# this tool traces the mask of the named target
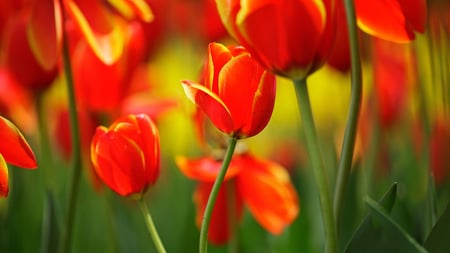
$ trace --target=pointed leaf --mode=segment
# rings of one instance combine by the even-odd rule
[[[447,238],[450,233],[450,204],[448,203],[443,213],[439,219],[434,226],[424,245],[425,248],[431,253],[446,253],[450,247],[450,240]]]
[[[371,215],[369,213],[354,234],[348,243],[344,252],[377,252],[376,249],[378,242],[374,241],[373,238],[378,238],[381,234],[380,228],[375,225],[372,221]],[[383,196],[379,202],[380,204],[387,212],[391,211],[396,199],[397,184],[395,182],[391,187]]]
[[[367,198],[366,201],[368,205],[372,212],[371,212],[373,219],[381,225],[381,237],[372,238],[373,241],[378,241],[377,246],[371,249],[377,252],[407,252],[412,253],[416,252],[421,253],[425,253],[428,251],[424,248],[406,231],[391,217],[389,215],[384,208],[371,198]],[[369,252],[367,251],[358,251],[361,252]]]

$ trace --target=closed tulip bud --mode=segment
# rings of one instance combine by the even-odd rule
[[[160,167],[160,156],[159,135],[156,126],[150,118],[144,114],[131,114],[116,121],[108,128],[102,126],[98,127],[91,143],[91,157],[94,169],[102,181],[119,195],[126,196],[132,195],[138,198],[142,197],[148,187],[154,184],[158,178]]]

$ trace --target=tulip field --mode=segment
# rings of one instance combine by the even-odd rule
[[[293,0],[103,0],[5,0],[0,2],[0,253],[108,253],[135,252],[286,253],[299,252],[354,253],[365,252],[446,253],[450,250],[450,2],[443,0],[380,1],[348,0],[297,1]]]

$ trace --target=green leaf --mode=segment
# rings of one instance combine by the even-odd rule
[[[375,239],[380,238],[383,232],[381,227],[373,221],[372,215],[368,214],[364,220],[354,234],[348,243],[344,252],[364,252],[368,253],[373,252],[382,252],[378,250],[379,242]],[[389,212],[391,211],[395,202],[397,189],[397,185],[395,182],[386,193],[382,197],[379,202],[382,207]]]
[[[434,226],[424,245],[425,248],[431,253],[447,253],[450,248],[450,241],[448,237],[450,233],[450,206],[448,202],[447,205],[443,213]]]
[[[412,253],[416,252],[420,253],[424,253],[429,252],[424,248],[413,238],[397,223],[389,215],[377,202],[370,198],[367,198],[366,201],[369,206],[372,212],[371,213],[374,220],[381,225],[381,236],[377,238],[372,238],[376,241],[378,241],[378,245],[375,250],[378,252],[408,252]]]

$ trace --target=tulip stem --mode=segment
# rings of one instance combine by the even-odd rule
[[[70,252],[73,228],[75,219],[77,200],[81,175],[81,150],[79,126],[78,121],[75,95],[72,71],[70,60],[69,48],[68,44],[67,35],[64,28],[63,30],[62,43],[63,63],[68,95],[71,134],[72,152],[72,160],[71,169],[73,174],[72,177],[69,199],[68,212],[66,219],[66,224],[64,233],[64,237],[62,241],[61,252],[67,253]],[[62,20],[64,20],[64,8],[61,8],[62,16]],[[62,0],[61,1],[61,6],[63,6]]]
[[[200,234],[199,249],[200,253],[207,253],[207,237],[209,225],[211,218],[212,213],[219,191],[225,177],[226,172],[229,166],[237,143],[237,139],[233,137],[230,141],[227,151],[223,160],[221,168],[219,173],[214,183],[208,199],[208,200],[203,217],[202,222]]]
[[[53,216],[55,216],[53,207],[54,203],[53,196],[55,179],[54,181],[54,174],[52,170],[54,165],[48,132],[48,129],[45,110],[43,94],[41,92],[38,96],[36,105],[37,109],[40,150],[39,168],[43,170],[44,184],[44,201],[41,236],[41,252],[57,252],[58,248],[58,233],[56,223]]]
[[[345,4],[350,47],[351,57],[351,100],[347,122],[347,124],[341,149],[341,158],[340,156],[334,195],[334,215],[337,226],[339,227],[340,213],[341,212],[344,195],[348,182],[352,165],[355,142],[357,131],[357,126],[361,104],[362,96],[362,74],[357,33],[356,21],[353,0],[345,0]]]
[[[166,253],[166,250],[159,236],[150,213],[147,207],[145,200],[141,198],[137,201],[144,217],[149,232],[155,245],[156,249],[158,253]]]
[[[294,80],[294,85],[297,97],[297,100],[300,111],[305,136],[306,146],[308,151],[311,164],[313,168],[315,178],[319,193],[323,221],[326,237],[326,252],[331,253],[335,253],[337,249],[335,222],[333,214],[330,190],[327,175],[321,154],[316,132],[316,130],[310,103],[306,79]]]

